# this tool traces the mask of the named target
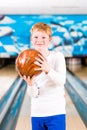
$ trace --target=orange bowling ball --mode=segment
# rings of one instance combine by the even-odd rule
[[[23,76],[23,75],[30,76],[31,79],[33,77],[31,76],[38,75],[43,71],[39,70],[36,70],[34,69],[39,68],[41,67],[33,63],[37,60],[34,58],[40,58],[39,54],[42,55],[41,53],[36,50],[32,49],[28,49],[23,51],[18,55],[18,56],[16,60],[16,70],[17,70],[19,74]]]

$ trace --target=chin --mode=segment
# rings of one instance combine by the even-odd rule
[[[40,46],[41,47],[36,47],[35,49],[39,51],[40,51],[44,48]]]

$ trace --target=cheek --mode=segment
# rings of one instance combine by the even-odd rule
[[[47,40],[46,43],[49,44],[51,43],[51,40]]]
[[[37,46],[36,43],[36,41],[32,41],[32,44],[35,48]]]
[[[34,39],[32,39],[32,44],[35,44],[36,40]]]

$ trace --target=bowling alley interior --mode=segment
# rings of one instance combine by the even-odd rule
[[[72,1],[66,0],[66,4],[64,0],[61,1],[57,0],[53,1],[49,1],[49,4],[40,0],[36,2],[28,0],[23,1],[19,1],[15,0],[11,1],[6,0],[6,1],[0,3],[0,130],[31,130],[31,120],[30,115],[31,109],[30,111],[31,100],[27,92],[27,85],[23,79],[19,75],[16,66],[16,60],[19,54],[23,51],[27,49],[33,49],[32,44],[30,40],[30,30],[33,25],[38,22],[44,22],[50,25],[52,29],[52,40],[49,46],[49,50],[58,52],[59,51],[63,53],[65,58],[66,66],[66,82],[64,86],[65,88],[66,110],[66,130],[87,130],[87,7],[86,9],[87,3],[85,0]]]

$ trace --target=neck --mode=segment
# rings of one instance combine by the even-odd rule
[[[49,56],[50,52],[48,49],[46,50],[39,50],[41,54],[42,52],[42,55],[46,57]]]

